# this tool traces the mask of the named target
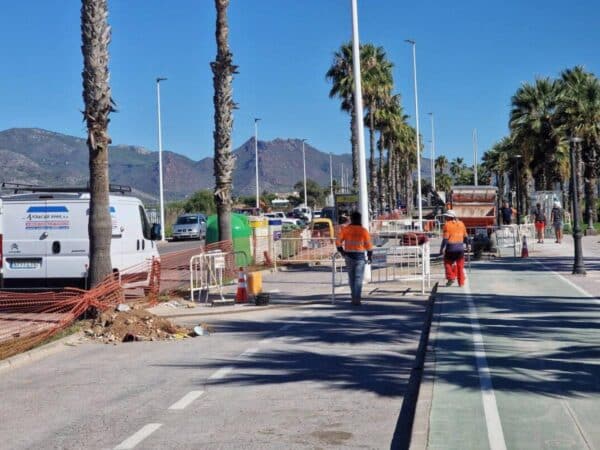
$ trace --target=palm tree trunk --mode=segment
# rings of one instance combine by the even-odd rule
[[[233,172],[236,160],[232,154],[232,141],[231,137],[233,124],[233,116],[232,111],[234,107],[232,87],[233,74],[236,73],[236,67],[232,63],[232,56],[228,43],[228,29],[227,10],[230,0],[214,0],[217,14],[216,27],[216,34],[217,51],[216,60],[211,63],[213,74],[214,96],[213,95],[215,128],[214,135],[214,172],[216,184],[214,194],[217,211],[219,230],[219,241],[230,241],[232,237],[231,215],[232,203],[231,197]]]
[[[385,194],[385,188],[386,184],[384,180],[384,166],[383,162],[384,158],[384,153],[385,139],[384,134],[380,132],[379,149],[379,153],[378,182],[378,204],[379,210],[382,214],[384,212]]]
[[[406,203],[407,215],[412,216],[414,199],[413,186],[413,179],[411,167],[410,162],[410,156],[407,155],[406,158],[405,174],[406,192]]]
[[[88,224],[90,261],[89,272],[89,281],[92,288],[112,273],[112,267],[110,252],[112,226],[109,208],[109,186],[108,153],[111,140],[108,133],[109,115],[113,110],[113,105],[109,83],[109,73],[108,66],[109,54],[108,49],[111,31],[107,21],[108,11],[107,0],[82,0],[81,16],[82,50],[84,65],[82,75],[83,81],[84,116],[88,133],[87,144],[89,152],[90,190],[90,207]]]
[[[388,144],[387,153],[387,201],[391,212],[396,206],[393,196],[394,194],[393,190],[394,176],[394,170],[393,163],[394,165],[393,150],[393,143],[391,140]]]
[[[370,208],[373,213],[375,213],[377,208],[377,189],[378,183],[377,176],[377,172],[375,164],[375,138],[374,115],[373,108],[371,107],[368,114],[369,125],[370,143],[370,150],[369,167],[370,177],[369,194]]]

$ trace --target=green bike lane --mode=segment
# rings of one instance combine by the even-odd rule
[[[474,263],[466,287],[439,288],[432,328],[428,369],[433,372],[433,386],[429,420],[428,449],[600,449],[600,303],[598,299],[585,296],[568,281],[530,259],[504,259]]]

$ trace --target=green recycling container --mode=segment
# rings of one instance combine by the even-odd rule
[[[236,260],[236,266],[247,266],[252,261],[250,238],[251,240],[252,231],[247,216],[242,214],[231,213],[232,229],[232,235]],[[212,215],[207,218],[206,245],[220,241],[219,236],[217,215]]]

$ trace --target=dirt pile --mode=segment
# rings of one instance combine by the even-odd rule
[[[112,310],[103,312],[96,318],[89,321],[89,326],[84,329],[84,333],[90,338],[109,343],[137,341],[149,341],[183,339],[193,335],[193,331],[187,328],[175,325],[167,319],[155,315],[143,309],[133,309],[126,311],[118,311]]]

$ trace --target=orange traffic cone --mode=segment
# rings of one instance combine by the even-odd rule
[[[241,266],[240,268],[238,279],[238,285],[235,299],[236,303],[244,303],[248,302],[248,294],[247,289],[246,276]]]
[[[526,258],[529,257],[528,249],[527,244],[527,240],[526,236],[523,236],[522,250],[521,255],[522,258]]]

